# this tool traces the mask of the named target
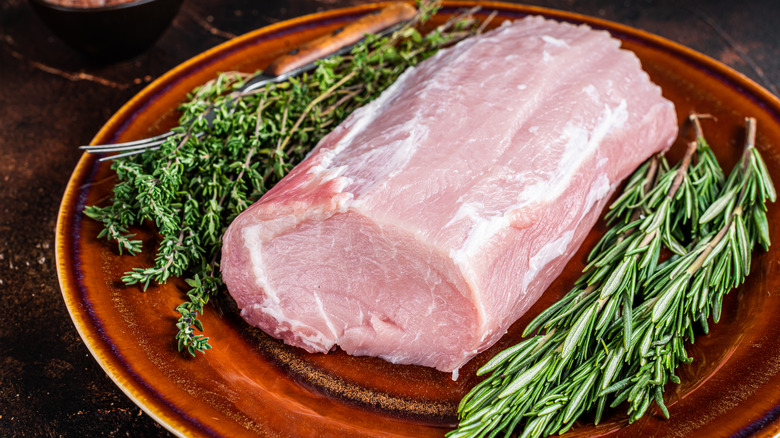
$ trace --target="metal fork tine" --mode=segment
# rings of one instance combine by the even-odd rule
[[[161,147],[157,146],[146,148],[142,149],[134,150],[118,154],[107,156],[101,158],[97,161],[102,162],[130,156],[139,154],[143,153],[147,151],[157,150]],[[91,152],[96,152],[94,151],[88,151]]]
[[[165,141],[165,139],[161,139],[151,142],[147,142],[143,144],[133,145],[124,145],[120,146],[116,145],[111,145],[97,146],[85,150],[89,153],[112,152],[118,152],[138,150],[151,150],[152,147],[157,147]]]
[[[170,131],[153,137],[121,143],[102,145],[83,145],[78,148],[91,152],[105,152],[129,150],[140,149],[161,144],[167,138],[174,134],[173,132]]]

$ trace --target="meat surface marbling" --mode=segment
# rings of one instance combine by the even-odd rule
[[[377,356],[395,363],[423,365],[455,372],[472,357],[494,344],[543,293],[581,244],[620,181],[650,155],[671,145],[678,131],[674,107],[644,73],[635,54],[619,49],[619,42],[602,31],[530,17],[459,43],[405,73],[377,99],[356,111],[322,141],[300,165],[232,223],[224,237],[222,267],[224,280],[247,322],[308,352],[327,352],[337,345],[350,354]]]

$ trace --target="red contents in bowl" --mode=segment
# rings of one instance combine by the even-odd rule
[[[94,8],[119,5],[132,2],[137,0],[44,0],[48,3],[54,4],[59,6],[77,8]]]

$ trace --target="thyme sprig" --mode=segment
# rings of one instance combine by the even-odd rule
[[[222,234],[232,219],[254,202],[278,181],[314,147],[318,141],[355,109],[376,97],[408,68],[435,54],[441,48],[481,31],[471,10],[422,35],[415,26],[429,19],[437,8],[436,2],[419,3],[417,18],[388,37],[369,35],[347,55],[325,59],[310,73],[245,94],[235,92],[253,75],[234,72],[224,73],[195,90],[181,107],[180,125],[159,150],[112,162],[118,179],[109,204],[84,208],[84,214],[104,224],[100,237],[116,242],[120,253],[139,254],[145,245],[130,231],[135,226],[152,223],[160,236],[153,265],[135,268],[121,278],[126,285],[139,284],[146,289],[175,277],[186,277],[188,299],[176,308],[179,313],[176,338],[179,349],[194,355],[211,347],[202,332],[204,327],[198,318],[211,298],[223,291],[219,267]],[[213,123],[208,124],[202,115],[211,108],[217,109]]]
[[[764,202],[776,200],[773,184],[755,143],[755,119],[748,119],[748,134],[743,156],[727,181],[701,132],[698,115],[691,115],[697,136],[680,164],[670,169],[662,156],[653,157],[630,178],[622,195],[614,202],[608,217],[615,224],[591,253],[588,267],[572,291],[537,317],[527,328],[525,336],[539,329],[544,331],[500,353],[478,371],[479,375],[491,374],[465,396],[459,406],[460,425],[448,437],[509,436],[517,428],[523,437],[537,437],[566,432],[585,411],[592,411],[598,424],[607,406],[614,408],[627,401],[630,423],[644,415],[654,401],[668,418],[662,394],[667,381],[680,382],[675,373],[677,367],[692,360],[685,351],[685,342],[694,342],[694,324],[698,322],[707,333],[707,318],[719,321],[723,295],[743,282],[750,268],[751,252],[756,243],[768,249],[769,239]],[[661,246],[673,253],[667,260],[660,261]]]

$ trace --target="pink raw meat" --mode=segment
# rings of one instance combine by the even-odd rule
[[[579,247],[616,187],[631,171],[652,154],[670,146],[678,132],[674,107],[650,80],[633,53],[619,49],[619,42],[603,31],[531,17],[462,42],[409,70],[376,100],[358,110],[321,141],[308,158],[231,224],[224,237],[222,267],[224,280],[247,322],[308,352],[327,352],[337,345],[350,354],[376,356],[395,363],[423,365],[455,372],[472,357],[495,343],[540,296]]]

